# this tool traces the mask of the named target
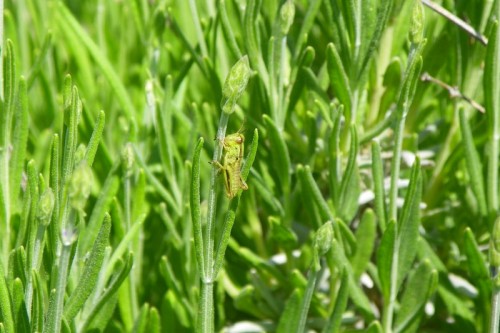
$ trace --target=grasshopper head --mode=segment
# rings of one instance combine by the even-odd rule
[[[229,135],[224,138],[224,142],[225,146],[239,145],[243,144],[244,140],[244,135],[240,133],[235,133]]]

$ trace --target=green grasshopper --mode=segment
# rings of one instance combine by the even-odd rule
[[[226,195],[229,199],[234,198],[240,190],[247,190],[248,186],[242,178],[241,173],[241,166],[243,158],[244,148],[244,135],[238,132],[237,133],[231,134],[225,137],[222,142],[224,152],[223,161],[223,165],[217,161],[212,162],[223,172]]]

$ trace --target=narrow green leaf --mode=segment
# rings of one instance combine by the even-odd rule
[[[349,80],[344,68],[340,57],[335,46],[330,43],[327,48],[326,55],[327,63],[327,67],[330,80],[335,96],[339,99],[340,103],[349,111],[351,107],[352,94],[350,89]]]
[[[24,285],[28,279],[26,278],[27,256],[26,252],[23,246],[17,248],[11,252],[14,255],[10,258],[13,259],[13,269],[12,273],[13,273],[12,279],[9,278],[9,288],[13,288],[14,278],[20,278]]]
[[[338,213],[341,218],[346,221],[351,221],[358,210],[358,200],[360,193],[359,177],[357,167],[357,159],[359,147],[357,133],[354,123],[350,128],[351,136],[351,142],[347,164],[340,185],[340,199],[337,206],[338,208]]]
[[[94,158],[95,156],[101,140],[104,127],[105,123],[105,115],[104,111],[100,111],[91,137],[85,154],[85,158],[89,166],[93,165]]]
[[[499,165],[498,158],[499,153],[500,119],[500,34],[498,31],[498,22],[495,22],[492,26],[490,34],[488,38],[488,44],[486,50],[486,56],[484,68],[484,89],[485,109],[488,120],[489,146],[487,180],[487,200],[490,215],[496,217],[499,208],[498,195],[498,167]]]
[[[140,215],[147,214],[149,209],[148,205],[146,201],[146,179],[144,170],[140,169],[138,172],[132,196],[133,207],[132,208],[132,222],[140,219]]]
[[[47,317],[44,323],[43,332],[54,332],[55,330],[56,307],[54,304],[57,300],[56,299],[56,289],[51,289],[50,292],[49,300],[49,304],[47,312]]]
[[[158,211],[160,215],[160,216],[164,222],[167,229],[167,232],[174,246],[174,247],[179,248],[182,244],[183,240],[179,234],[172,218],[167,212],[166,206],[163,202],[159,204]]]
[[[358,6],[357,11],[359,12],[357,22],[358,27],[359,25],[360,43],[358,53],[358,59],[361,60],[368,50],[370,46],[370,41],[372,37],[375,32],[375,28],[377,21],[377,10],[376,5],[381,2],[374,0],[366,0],[364,1],[357,2]],[[360,61],[355,63],[361,65]]]
[[[378,249],[377,256],[377,266],[381,287],[382,294],[386,302],[390,301],[389,300],[391,281],[391,275],[393,260],[393,254],[395,250],[396,230],[396,221],[391,220],[388,224],[384,232]]]
[[[29,322],[28,315],[26,311],[26,305],[24,299],[24,289],[22,281],[18,277],[14,281],[14,285],[12,299],[14,315],[14,319],[16,326],[16,332],[29,332]]]
[[[49,238],[48,247],[51,251],[52,259],[54,260],[56,254],[54,250],[58,248],[60,226],[59,223],[60,202],[61,198],[59,192],[60,194],[60,157],[59,138],[58,134],[54,134],[51,148],[50,165],[50,177],[49,186],[53,189],[55,196],[54,206],[51,221],[49,225],[48,230]]]
[[[311,195],[317,206],[320,212],[321,218],[323,219],[323,223],[329,220],[332,221],[334,220],[334,216],[329,207],[326,201],[323,197],[320,190],[311,173],[310,167],[306,166],[298,165],[297,168],[297,173],[298,175],[306,195]]]
[[[220,270],[224,261],[224,257],[226,250],[229,241],[232,228],[233,227],[236,214],[235,213],[235,209],[230,209],[226,214],[222,231],[222,235],[217,245],[214,262],[214,276],[217,277]]]
[[[418,157],[415,161],[411,172],[409,185],[402,210],[401,217],[398,223],[397,232],[398,242],[398,259],[397,286],[399,287],[411,267],[417,252],[417,244],[419,236],[418,230],[420,223],[420,202],[422,187],[422,181],[419,158]]]
[[[262,1],[253,0],[249,0],[246,5],[246,8],[244,12],[243,23],[243,35],[247,52],[252,68],[256,69],[259,74],[261,81],[267,92],[270,92],[269,85],[269,73],[268,73],[262,57],[263,52],[260,50],[257,37],[257,16],[261,8]]]
[[[169,204],[169,207],[172,207],[177,215],[182,215],[182,207],[180,207],[178,202],[175,199],[170,191],[165,188],[161,182],[154,174],[151,169],[144,161],[136,146],[134,144],[135,159],[138,164],[144,171],[147,178],[149,182],[163,199]]]
[[[377,21],[375,25],[374,31],[372,36],[368,47],[366,52],[363,56],[359,69],[357,73],[357,82],[365,73],[366,69],[373,57],[373,54],[376,50],[391,14],[394,2],[394,0],[388,0],[379,2],[380,6],[378,10]]]
[[[9,173],[12,204],[14,208],[19,201],[18,198],[21,187],[21,179],[23,168],[25,162],[28,134],[28,117],[29,113],[28,108],[28,102],[26,81],[22,76],[19,82],[18,99],[18,103],[14,117],[14,125],[12,141],[12,153],[10,159]]]
[[[325,333],[332,333],[339,332],[342,321],[342,316],[345,311],[347,304],[349,293],[349,284],[348,275],[345,269],[341,275],[340,287],[336,295],[335,306],[331,315],[330,316],[327,324],[324,328],[322,332]]]
[[[83,257],[87,251],[90,251],[91,247],[98,235],[101,225],[104,220],[106,214],[110,209],[111,204],[119,189],[120,184],[120,180],[116,174],[118,164],[116,164],[109,173],[100,191],[86,227],[82,231],[79,238],[78,250],[79,252],[79,257]]]
[[[145,333],[146,331],[148,320],[149,308],[149,304],[145,303],[142,307],[140,312],[134,324],[133,328],[132,333]]]
[[[365,270],[370,260],[373,250],[376,238],[376,227],[375,216],[373,210],[367,209],[364,213],[355,234],[357,247],[354,255],[351,260],[355,277],[359,279],[361,275]]]
[[[336,109],[332,104],[331,109],[333,114],[334,122],[333,128],[329,131],[328,138],[328,150],[329,154],[328,158],[329,166],[329,179],[330,191],[332,192],[332,196],[333,202],[338,202],[340,196],[341,160],[340,143],[340,139],[341,125],[342,115],[344,108],[342,105]]]
[[[161,327],[161,321],[160,316],[158,310],[154,307],[152,305],[149,312],[149,316],[147,325],[146,332],[156,333],[160,333],[162,332]]]
[[[469,173],[472,188],[479,206],[479,211],[482,216],[487,216],[487,207],[482,170],[483,170],[479,156],[474,144],[472,133],[463,108],[460,108],[459,113],[460,126],[462,134],[462,139],[464,143],[465,155],[465,161],[468,173]]]
[[[305,85],[303,80],[297,78],[300,78],[299,74],[303,68],[310,67],[315,57],[315,49],[309,46],[305,48],[295,66],[292,66],[291,70],[292,70],[290,77],[290,83],[287,90],[285,98],[285,104],[283,108],[284,111],[288,112],[293,109],[300,98]]]
[[[189,328],[193,329],[194,324],[187,313],[184,307],[180,302],[178,297],[171,290],[167,290],[167,291],[163,300],[161,310],[162,308],[162,327],[165,331],[172,332],[176,332],[180,331],[184,328]]]
[[[346,272],[348,276],[349,286],[348,285],[349,293],[350,297],[354,303],[366,317],[373,319],[373,312],[371,308],[370,302],[367,296],[363,291],[359,285],[359,280],[355,278],[352,268],[350,263],[343,252],[338,241],[335,238],[332,243],[332,251],[329,252],[332,253],[333,260],[337,268]]]
[[[358,38],[357,34],[359,33],[358,27],[361,22],[358,22],[357,12],[361,9],[356,6],[357,5],[355,1],[345,0],[341,0],[341,7],[342,15],[345,21],[345,25],[346,29],[351,41],[351,44],[356,48],[355,42],[354,41]]]
[[[307,37],[310,31],[313,26],[314,21],[320,8],[322,0],[313,0],[308,3],[308,8],[304,18],[302,22],[301,28],[299,33],[297,43],[295,47],[294,59],[296,60],[300,54],[302,50],[302,45],[307,41]]]
[[[13,44],[11,40],[7,40],[5,47],[5,58],[1,59],[4,61],[4,79],[3,104],[3,109],[0,115],[1,126],[0,147],[6,147],[10,144],[13,115],[13,110],[15,98],[16,84],[16,65],[13,48]]]
[[[106,306],[108,302],[112,301],[122,283],[126,279],[130,272],[132,268],[133,262],[133,257],[132,253],[129,253],[124,256],[123,260],[118,261],[116,267],[113,267],[114,272],[111,278],[111,281],[103,293],[98,300],[88,316],[84,321],[81,331],[85,332],[87,328],[92,325],[94,320],[99,314]]]
[[[417,244],[418,252],[418,256],[421,261],[425,260],[429,260],[430,263],[433,269],[435,269],[440,273],[447,273],[447,268],[438,256],[436,252],[432,248],[428,241],[424,237],[420,237],[418,241],[418,246]]]
[[[129,244],[138,234],[143,224],[144,220],[145,219],[141,219],[141,220],[134,222],[133,226],[130,229],[125,235],[119,244],[111,257],[108,262],[107,265],[106,277],[109,277],[112,272],[113,268],[118,260],[127,249]],[[142,217],[145,218],[145,216]]]
[[[161,107],[155,112],[156,116],[155,121],[155,130],[158,135],[158,143],[160,154],[165,171],[167,177],[174,172],[173,146],[176,147],[173,143],[172,130],[172,114],[174,110],[173,103],[174,94],[173,87],[173,78],[169,75],[165,80],[164,95]],[[151,93],[153,93],[153,84],[151,84]],[[152,101],[153,104],[156,101]],[[154,108],[157,105],[153,105]]]
[[[297,236],[291,228],[283,224],[283,222],[277,217],[272,216],[268,218],[268,222],[270,227],[269,234],[270,239],[274,242],[279,246],[287,250],[291,250],[295,248],[298,244],[298,240]]]
[[[381,326],[379,322],[377,321],[373,321],[368,327],[365,331],[362,332],[367,333],[382,333],[383,331]]]
[[[41,279],[37,271],[33,269],[32,273],[33,289],[33,301],[32,303],[30,320],[31,326],[31,332],[41,332],[43,328],[44,312],[44,297],[42,284]]]
[[[310,306],[317,280],[318,276],[318,272],[314,268],[310,270],[305,291],[300,304],[299,309],[298,318],[299,318],[297,326],[292,329],[292,332],[304,332],[306,328],[307,314],[308,316]]]
[[[381,157],[380,144],[376,141],[372,141],[372,174],[374,186],[375,202],[375,209],[376,215],[379,225],[380,230],[383,232],[386,228],[386,212],[387,212],[384,189],[384,181],[383,166]]]
[[[63,142],[64,149],[62,165],[62,185],[66,184],[69,180],[73,171],[75,160],[75,153],[77,145],[78,127],[79,116],[82,107],[77,87],[73,86],[71,90],[70,101],[68,107],[64,109],[65,115],[64,114],[65,127],[65,131],[64,144]]]
[[[290,189],[291,174],[291,163],[289,154],[288,149],[284,140],[283,135],[278,129],[271,118],[265,114],[263,117],[267,129],[267,133],[270,143],[274,150],[273,158],[274,164],[276,168],[275,172],[277,173],[280,183],[282,189],[282,193],[289,193]]]
[[[183,290],[182,282],[178,278],[172,266],[172,262],[164,255],[161,259],[160,268],[160,272],[165,279],[166,283],[169,288],[169,291],[173,292],[175,298],[180,302],[179,306],[183,308],[183,311],[192,312],[192,308],[189,304],[185,302],[185,298]]]
[[[86,260],[85,267],[83,272],[80,277],[78,284],[67,300],[64,309],[64,317],[70,322],[72,321],[84,304],[87,299],[92,293],[97,283],[99,272],[103,269],[102,265],[106,247],[109,241],[109,235],[111,227],[111,218],[109,214],[106,214],[100,230],[91,252]]]
[[[464,235],[464,252],[467,258],[467,266],[472,279],[478,283],[479,287],[485,291],[489,294],[491,292],[490,275],[488,268],[487,262],[476,241],[471,229],[467,228]]]
[[[285,305],[285,308],[281,316],[278,324],[277,333],[286,333],[293,332],[294,328],[298,327],[298,322],[300,310],[301,300],[303,297],[302,293],[300,289],[296,288],[288,299]]]
[[[221,22],[222,31],[227,42],[228,46],[234,57],[238,59],[242,57],[242,53],[237,44],[232,27],[231,27],[226,9],[225,0],[220,0],[217,2],[219,11],[218,12]]]
[[[395,327],[394,331],[398,333],[406,332],[405,330],[412,325],[415,321],[419,321],[423,313],[425,305],[437,287],[437,271],[433,269],[429,261],[424,261],[409,275],[404,292],[401,297],[400,306],[395,319],[394,327]]]
[[[249,152],[243,165],[241,171],[241,175],[244,180],[246,180],[250,172],[250,170],[254,162],[256,155],[258,146],[259,138],[259,134],[257,129],[255,129],[253,134],[253,138],[249,149]]]
[[[200,138],[194,152],[192,169],[191,190],[190,200],[191,212],[191,218],[192,218],[196,257],[198,266],[198,271],[201,276],[206,276],[204,264],[205,260],[203,251],[204,247],[202,232],[200,202],[200,156],[204,140]]]

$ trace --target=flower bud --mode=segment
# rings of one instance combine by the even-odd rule
[[[127,176],[131,174],[133,166],[134,166],[135,159],[133,150],[132,145],[131,143],[127,143],[125,147],[122,152],[122,159],[124,171]]]
[[[75,165],[79,164],[85,157],[86,152],[86,148],[85,144],[81,143],[77,148],[75,154]]]
[[[73,208],[79,210],[83,210],[91,191],[92,179],[92,171],[85,161],[82,161],[77,167],[74,171],[71,177],[69,184],[69,192],[70,203]]]
[[[49,225],[53,210],[54,206],[55,200],[54,194],[51,188],[47,188],[40,197],[38,205],[37,219],[39,220],[42,225],[47,226]]]
[[[332,245],[332,241],[334,236],[332,221],[328,221],[319,228],[316,234],[315,241],[315,247],[318,252],[319,255],[323,255],[327,253],[330,249]]]
[[[280,10],[280,27],[281,31],[284,35],[288,34],[290,28],[293,22],[295,13],[295,6],[292,0],[287,0],[282,6]]]
[[[424,21],[424,9],[422,4],[420,1],[416,1],[414,5],[412,14],[410,30],[410,34],[409,38],[411,43],[416,44],[421,43],[423,39]]]
[[[227,77],[222,91],[223,97],[221,103],[222,111],[229,114],[234,111],[234,106],[239,98],[240,98],[248,83],[251,74],[251,70],[249,64],[248,56],[245,55],[232,67]]]

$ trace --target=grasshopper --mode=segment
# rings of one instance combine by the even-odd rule
[[[222,142],[224,152],[223,161],[223,165],[217,161],[212,161],[223,173],[226,195],[230,199],[234,198],[240,190],[247,190],[248,186],[242,178],[241,173],[241,166],[243,158],[244,148],[244,135],[238,132],[237,133],[231,134],[225,137]]]

